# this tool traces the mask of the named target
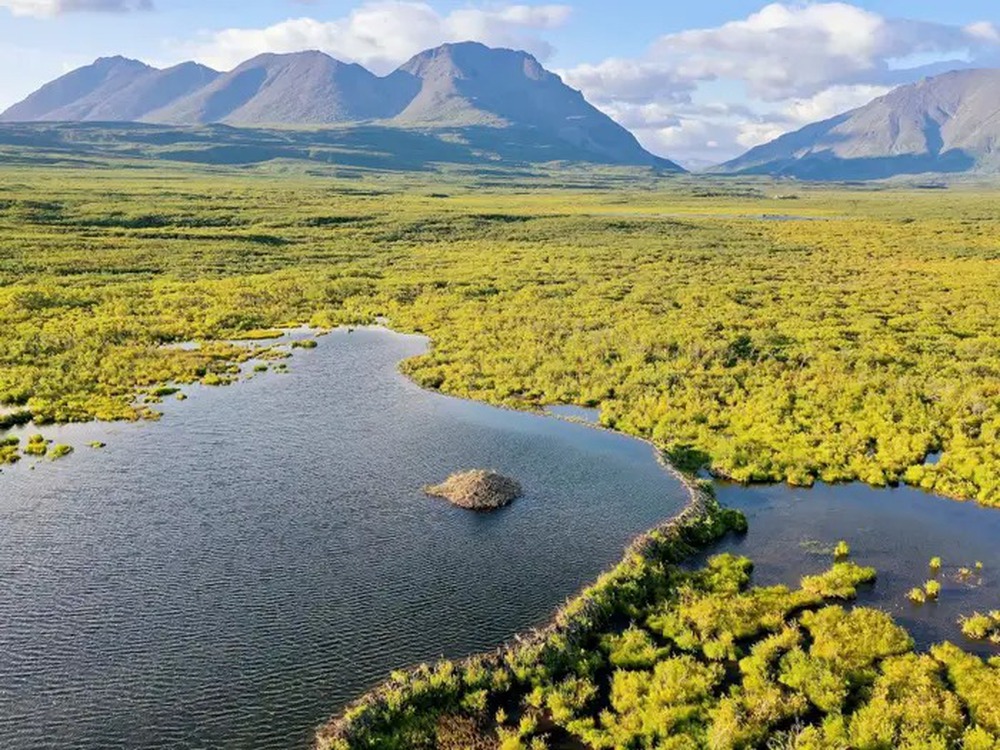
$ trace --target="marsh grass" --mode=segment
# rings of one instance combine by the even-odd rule
[[[49,452],[49,458],[52,460],[57,460],[71,454],[74,450],[72,446],[64,444],[54,444]]]
[[[0,429],[31,417],[38,423],[156,417],[136,403],[137,394],[160,385],[192,383],[254,353],[228,340],[263,340],[291,322],[329,328],[391,319],[397,329],[427,333],[434,347],[402,368],[419,383],[457,395],[529,409],[548,402],[598,405],[604,425],[648,438],[692,464],[740,481],[909,483],[942,494],[1000,505],[1000,458],[994,450],[1000,419],[994,387],[1000,367],[1000,266],[996,263],[994,195],[985,189],[919,190],[797,186],[792,209],[782,186],[763,181],[658,180],[618,170],[398,173],[355,172],[348,179],[268,167],[235,170],[162,164],[136,171],[95,160],[91,169],[41,165],[1,167],[0,233]],[[791,214],[825,221],[766,221],[761,216]],[[203,342],[197,349],[168,346],[187,341]]]

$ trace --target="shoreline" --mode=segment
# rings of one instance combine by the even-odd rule
[[[725,508],[714,496],[711,483],[683,472],[668,460],[663,450],[649,439],[624,433],[597,423],[563,419],[539,409],[522,409],[470,399],[462,399],[478,404],[555,419],[618,435],[647,445],[653,452],[656,462],[664,472],[678,481],[689,497],[679,512],[637,535],[625,546],[621,558],[557,607],[545,624],[516,633],[491,651],[479,652],[454,660],[440,659],[432,665],[425,663],[401,667],[348,703],[316,729],[313,750],[340,750],[351,747],[351,741],[368,728],[369,716],[385,712],[409,682],[420,679],[437,667],[465,670],[482,668],[507,669],[519,653],[543,649],[551,639],[561,637],[573,642],[580,640],[600,621],[600,613],[594,605],[596,595],[613,587],[616,577],[631,565],[666,558],[678,562],[730,530],[726,522],[738,529],[745,529],[745,519],[740,512]],[[692,540],[700,526],[710,527],[715,522],[724,522],[722,534],[709,531],[710,540]],[[420,390],[453,398],[463,398],[422,386],[401,370],[402,361],[396,371]],[[431,344],[428,336],[397,331],[383,323],[371,327],[398,334],[422,336]]]
[[[581,614],[586,617],[592,591],[620,579],[605,580],[636,559],[648,559],[675,543],[684,544],[684,531],[711,517],[713,513],[728,511],[713,495],[711,480],[683,471],[672,463],[666,453],[650,439],[625,432],[596,422],[562,417],[546,412],[545,407],[525,403],[523,408],[460,396],[425,387],[401,370],[403,359],[396,363],[397,374],[424,392],[486,406],[581,425],[647,444],[663,471],[677,480],[687,494],[686,501],[674,514],[638,534],[626,544],[621,556],[573,595],[565,599],[541,624],[515,632],[494,649],[471,654],[453,662],[431,662],[457,664],[460,670],[476,663],[503,666],[507,659],[528,649],[544,648],[548,638],[573,633]],[[389,678],[376,684],[348,703],[330,719],[321,725],[315,736],[316,747],[340,749],[336,745],[320,744],[324,742],[336,743],[342,739],[343,723],[353,721],[351,713],[367,709],[390,692],[399,690],[400,680],[427,673],[427,664],[421,664],[392,672]],[[376,324],[369,326],[341,326],[331,330],[349,332],[353,328],[367,328],[392,335],[407,337],[417,336],[430,344],[430,338],[423,334],[411,334]],[[318,336],[330,329],[313,329],[309,334]],[[701,548],[688,546],[690,552]],[[672,491],[667,497],[678,497]]]
[[[456,660],[439,659],[437,664],[452,664],[461,669],[476,666],[502,667],[518,652],[542,648],[552,636],[563,636],[571,640],[579,639],[582,634],[579,616],[588,621],[593,619],[587,611],[595,589],[609,584],[614,574],[635,560],[648,560],[672,546],[685,544],[684,531],[727,511],[712,494],[711,483],[685,473],[668,461],[662,449],[649,439],[621,432],[596,422],[563,419],[540,409],[519,409],[506,404],[492,404],[474,399],[466,399],[423,386],[402,370],[403,359],[395,370],[409,382],[426,392],[520,413],[555,419],[636,440],[650,448],[661,469],[680,482],[688,496],[687,501],[679,512],[635,536],[625,547],[620,559],[560,604],[544,624],[516,633],[491,651],[475,653]],[[316,729],[313,750],[337,750],[349,746],[357,731],[365,731],[365,713],[383,711],[404,683],[425,673],[431,667],[426,663],[401,667],[348,703]],[[434,346],[428,335],[394,330],[384,321],[368,327],[406,336],[419,336],[427,341],[428,347]]]
[[[543,652],[551,642],[579,643],[610,618],[606,600],[613,598],[619,579],[628,579],[634,569],[655,561],[679,563],[731,531],[745,531],[746,521],[740,512],[724,508],[699,480],[678,474],[689,493],[688,504],[678,514],[639,534],[626,546],[622,558],[558,607],[546,624],[518,633],[491,651],[481,652],[453,660],[441,659],[431,664],[426,662],[398,669],[345,706],[317,728],[313,750],[348,750],[387,714],[411,696],[411,684],[435,679],[433,675],[474,672],[485,668],[504,671],[514,680],[514,665],[520,655]]]

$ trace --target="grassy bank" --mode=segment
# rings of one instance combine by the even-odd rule
[[[470,706],[478,706],[478,713],[510,704],[531,673],[542,665],[566,667],[589,646],[602,631],[654,600],[668,577],[668,570],[698,549],[732,531],[745,530],[745,520],[739,512],[723,509],[713,498],[707,485],[691,482],[691,501],[681,514],[637,538],[627,550],[622,561],[557,611],[548,626],[520,636],[494,653],[476,656],[461,662],[441,662],[395,673],[391,679],[362,697],[318,732],[318,747],[331,750],[359,747],[433,747],[436,742],[439,721]]]
[[[678,518],[636,541],[621,563],[559,611],[549,626],[521,637],[493,653],[399,671],[317,732],[319,750],[391,749],[508,750],[647,748],[794,748],[798,750],[881,750],[886,748],[988,750],[1000,748],[1000,718],[994,697],[1000,686],[1000,658],[988,663],[946,643],[926,654],[915,654],[911,637],[880,610],[842,607],[877,573],[840,557],[825,574],[803,577],[799,588],[751,586],[752,562],[729,554],[711,558],[704,569],[692,570],[680,564],[693,551],[746,526],[740,514],[722,509],[712,498],[699,495],[699,501]]]

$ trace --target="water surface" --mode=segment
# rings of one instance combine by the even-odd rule
[[[442,656],[459,656],[493,647],[520,630],[545,620],[556,606],[618,558],[629,538],[677,512],[687,498],[682,486],[659,467],[649,446],[625,437],[548,417],[512,412],[424,392],[397,373],[397,361],[424,351],[425,341],[372,328],[324,336],[318,349],[296,353],[288,375],[269,373],[226,388],[193,387],[187,402],[165,401],[165,418],[157,424],[93,424],[44,429],[45,435],[76,446],[76,453],[60,462],[27,460],[0,475],[0,748],[290,748],[307,746],[317,723],[396,667]],[[476,515],[423,495],[421,488],[455,471],[479,467],[496,469],[521,481],[527,495],[494,515]],[[85,447],[91,439],[109,443],[103,451]]]
[[[750,487],[723,484],[718,487],[719,500],[746,513],[751,528],[745,538],[727,540],[712,551],[728,550],[751,557],[756,564],[754,581],[766,585],[777,583],[796,585],[803,574],[823,571],[832,563],[832,549],[840,538],[849,541],[854,562],[875,567],[880,575],[875,586],[862,588],[858,603],[886,610],[913,635],[920,649],[947,639],[984,655],[999,654],[1000,649],[986,642],[965,640],[957,623],[959,616],[1000,608],[1000,511],[968,503],[958,503],[911,488],[880,490],[858,484],[797,489],[782,485]],[[934,577],[943,584],[939,602],[915,606],[906,597],[907,592]],[[943,569],[936,575],[928,565],[933,556],[943,557]],[[974,570],[971,577],[962,577],[959,572],[962,567]],[[974,571],[976,561],[985,564],[981,574]]]

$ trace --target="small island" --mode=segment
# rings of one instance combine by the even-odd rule
[[[491,511],[505,506],[522,495],[522,488],[517,482],[496,472],[483,470],[473,470],[452,475],[443,483],[425,487],[425,491],[428,495],[445,499],[457,506],[475,511]]]

